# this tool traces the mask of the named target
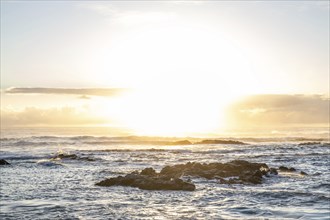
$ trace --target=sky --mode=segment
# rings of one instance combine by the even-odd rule
[[[310,125],[329,124],[329,1],[116,1],[1,1],[1,123],[5,126],[84,126],[101,125],[125,128],[137,134],[164,135],[177,135],[218,132],[229,127],[269,126]]]

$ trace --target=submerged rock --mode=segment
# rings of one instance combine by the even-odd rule
[[[0,159],[0,165],[10,165],[10,163],[3,159]]]
[[[278,169],[279,171],[284,172],[292,173],[294,172],[298,172],[298,170],[292,167],[289,168],[284,166],[280,166]],[[302,171],[300,171],[299,174],[304,176],[308,175],[306,172]]]

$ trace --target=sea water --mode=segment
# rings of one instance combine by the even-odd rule
[[[305,137],[240,138],[236,140],[247,142],[247,145],[203,144],[184,145],[180,146],[144,143],[140,138],[129,136],[119,138],[104,131],[93,134],[89,130],[64,128],[58,129],[52,128],[24,129],[2,129],[0,159],[4,159],[12,165],[0,166],[0,219],[319,219],[330,219],[330,159],[329,140],[324,136],[318,139]],[[266,163],[268,166],[278,168],[279,166],[294,167],[298,172],[279,172],[277,176],[263,177],[263,183],[259,185],[231,185],[221,184],[215,180],[209,180],[201,178],[191,178],[197,189],[191,192],[181,191],[151,191],[122,186],[106,187],[95,186],[95,183],[107,178],[122,175],[148,167],[160,171],[164,166],[192,162],[208,163],[215,162],[227,162],[235,159],[246,160],[252,162]],[[81,159],[50,159],[60,153],[75,154]],[[300,171],[305,171],[309,175],[301,175]],[[301,145],[300,142],[316,142]]]

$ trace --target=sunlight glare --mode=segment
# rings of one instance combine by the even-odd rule
[[[250,63],[242,51],[218,32],[206,28],[180,27],[173,27],[164,27],[143,32],[124,38],[103,55],[103,60],[100,65],[101,80],[116,86],[136,89],[128,96],[122,97],[120,108],[117,112],[117,116],[126,126],[135,130],[140,135],[186,135],[197,132],[211,132],[224,126],[223,109],[234,99],[241,95],[254,92],[257,84]]]

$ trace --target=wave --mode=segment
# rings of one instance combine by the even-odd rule
[[[328,202],[330,198],[328,194],[317,192],[306,192],[295,190],[286,190],[288,191],[280,190],[271,190],[273,191],[256,192],[256,195],[259,195],[267,198],[271,198],[282,199],[282,200],[295,198],[300,197],[310,198],[311,200],[321,202],[319,201],[324,201]]]
[[[23,146],[21,147],[28,146],[46,146],[69,145],[75,145],[75,143],[73,142],[64,142],[46,141],[41,141],[43,142],[35,141],[31,141],[19,140],[21,141],[7,142],[2,142],[2,146],[9,146],[18,147]]]
[[[40,165],[48,167],[53,167],[64,166],[64,165],[58,162],[53,160],[48,160],[45,159],[37,161],[37,164]]]
[[[63,138],[59,136],[31,136],[31,138],[35,139],[39,139],[43,140],[44,139],[54,139]]]
[[[99,150],[101,149],[91,150],[81,150],[84,152],[164,152],[175,151],[179,151],[177,150],[163,149],[159,149],[151,148],[149,149],[103,149]],[[185,152],[187,152],[186,150]]]
[[[330,144],[327,139],[317,138],[304,138],[296,137],[286,138],[244,138],[210,139],[194,138],[188,137],[183,139],[181,138],[153,137],[131,136],[114,137],[108,136],[53,136],[49,136],[34,136],[18,138],[0,138],[1,146],[13,146],[17,147],[22,146],[40,146],[63,145],[75,145],[79,144],[88,145],[99,145],[107,146],[119,144],[124,145],[138,145],[171,146],[208,145],[242,145],[248,143],[255,143],[255,145],[259,145],[263,143],[271,144],[282,143],[291,143],[296,145],[286,146],[292,148],[297,146],[302,147],[329,147]]]
[[[1,156],[0,159],[4,159],[9,161],[14,160],[38,160],[43,159],[46,157],[44,156],[38,156],[26,155],[22,156],[16,155],[18,156]]]
[[[322,183],[318,185],[313,187],[313,189],[319,189],[324,188],[328,190],[330,190],[330,184],[328,183]]]

